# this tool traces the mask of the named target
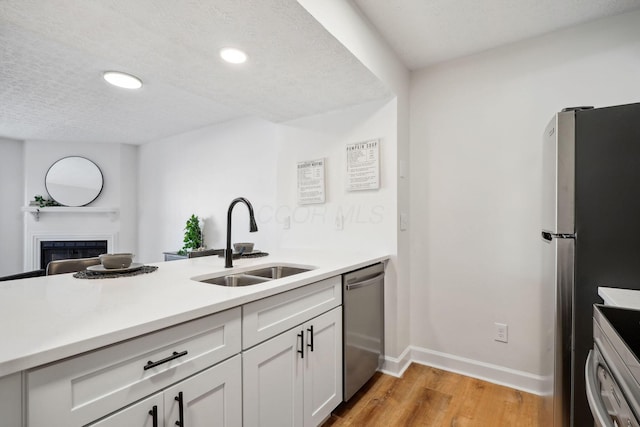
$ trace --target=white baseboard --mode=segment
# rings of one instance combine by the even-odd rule
[[[413,346],[408,346],[398,358],[385,357],[385,361],[382,372],[393,376],[400,377],[412,362],[444,370],[479,379],[496,384],[539,395],[543,394],[544,381],[543,377],[526,372],[503,367],[441,352]]]
[[[384,358],[383,369],[379,370],[385,374],[391,375],[397,377],[401,377],[406,369],[408,368],[412,361],[410,356],[411,351],[411,347],[407,347],[398,358],[394,358],[386,356]]]

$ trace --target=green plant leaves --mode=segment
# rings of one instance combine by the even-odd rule
[[[185,253],[188,249],[193,250],[202,247],[202,232],[199,225],[199,219],[197,215],[192,214],[190,218],[186,221],[185,232],[183,241],[184,245],[180,252]]]

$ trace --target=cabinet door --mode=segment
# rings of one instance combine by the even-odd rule
[[[22,397],[22,380],[21,373],[19,372],[4,377],[0,377],[0,412],[1,416],[0,421],[0,426],[22,426],[22,410],[23,406]]]
[[[164,397],[166,426],[172,426],[179,425],[191,427],[204,426],[219,426],[236,427],[242,425],[241,356],[237,355],[230,359],[191,377],[165,390]]]
[[[305,336],[303,326],[298,326],[275,337],[243,353],[243,415],[244,427],[262,426],[267,427],[299,427],[303,425],[303,360],[299,351],[304,351],[304,346],[302,342]]]
[[[306,354],[304,360],[304,426],[317,426],[342,402],[342,307],[338,307],[311,320],[304,325]]]
[[[158,393],[131,406],[117,412],[93,424],[90,424],[91,427],[120,427],[124,426],[131,427],[162,427],[165,425],[163,421],[163,398],[162,393]]]

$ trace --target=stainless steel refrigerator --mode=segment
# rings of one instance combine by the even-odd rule
[[[593,342],[592,304],[602,302],[597,293],[598,286],[640,289],[640,103],[603,108],[582,107],[564,110],[554,116],[544,132],[542,241],[543,251],[543,285],[541,289],[544,313],[543,344],[541,365],[546,386],[541,425],[559,427],[569,426],[578,427],[593,426],[593,421],[586,398],[584,372],[586,359]]]

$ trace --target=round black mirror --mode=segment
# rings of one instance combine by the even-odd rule
[[[83,157],[75,156],[69,156],[61,159],[55,162],[48,170],[45,179],[45,185],[50,197],[61,205],[74,207],[87,205],[96,199],[102,190],[103,186],[103,176],[101,171],[95,163]]]

